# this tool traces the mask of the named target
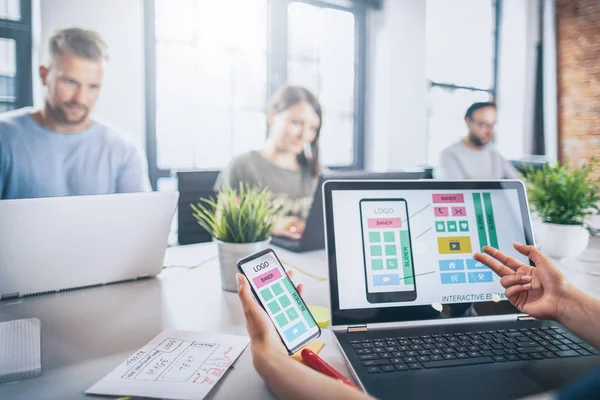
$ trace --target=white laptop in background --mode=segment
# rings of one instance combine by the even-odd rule
[[[0,300],[22,296],[67,290],[153,276],[161,271],[169,233],[179,193],[175,192],[139,193],[8,200],[0,200]]]

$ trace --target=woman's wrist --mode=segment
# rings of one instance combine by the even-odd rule
[[[274,368],[276,369],[289,360],[288,355],[274,349],[270,346],[253,345],[251,349],[252,353],[254,366],[261,376],[267,381],[266,376],[270,375]]]
[[[557,306],[557,310],[556,321],[563,325],[568,325],[570,320],[577,308],[579,303],[580,303],[579,298],[581,294],[581,291],[569,283],[564,287],[564,288],[559,298]]]

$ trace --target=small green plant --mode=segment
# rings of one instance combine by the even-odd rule
[[[231,243],[252,243],[267,240],[270,236],[271,229],[275,221],[284,216],[286,211],[281,205],[273,205],[271,192],[266,188],[252,187],[241,182],[239,189],[227,188],[219,192],[216,199],[212,198],[202,198],[198,204],[191,204],[194,217],[199,224],[218,240]]]
[[[543,222],[548,223],[568,225],[582,225],[586,217],[599,212],[600,196],[598,192],[600,184],[600,179],[595,179],[591,177],[595,166],[599,164],[597,159],[593,156],[588,163],[576,168],[571,167],[566,164],[545,167],[536,171],[531,168],[527,174],[527,183],[529,200],[533,210],[538,213]]]

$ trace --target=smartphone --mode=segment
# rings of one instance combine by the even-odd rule
[[[365,276],[366,297],[368,302],[375,303],[413,301],[417,298],[416,284],[407,201],[401,198],[395,199],[361,199],[359,203]]]
[[[271,248],[260,252],[240,260],[237,264],[240,271],[249,280],[252,291],[255,297],[271,319],[289,354],[294,353],[312,340],[320,336],[321,330],[314,318],[293,284],[275,253]]]

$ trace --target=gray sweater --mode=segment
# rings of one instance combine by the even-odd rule
[[[276,204],[280,204],[290,210],[289,214],[302,218],[306,218],[312,203],[314,192],[316,188],[318,177],[313,176],[304,168],[297,170],[284,169],[273,164],[264,158],[256,151],[250,151],[234,158],[220,174],[214,187],[217,192],[226,187],[238,188],[240,181],[253,186],[266,187],[270,189]]]
[[[434,173],[435,179],[448,180],[475,180],[498,179],[519,179],[519,175],[517,171],[492,145],[488,145],[480,150],[473,150],[464,145],[461,141],[450,146],[443,150],[440,156],[440,162]]]

